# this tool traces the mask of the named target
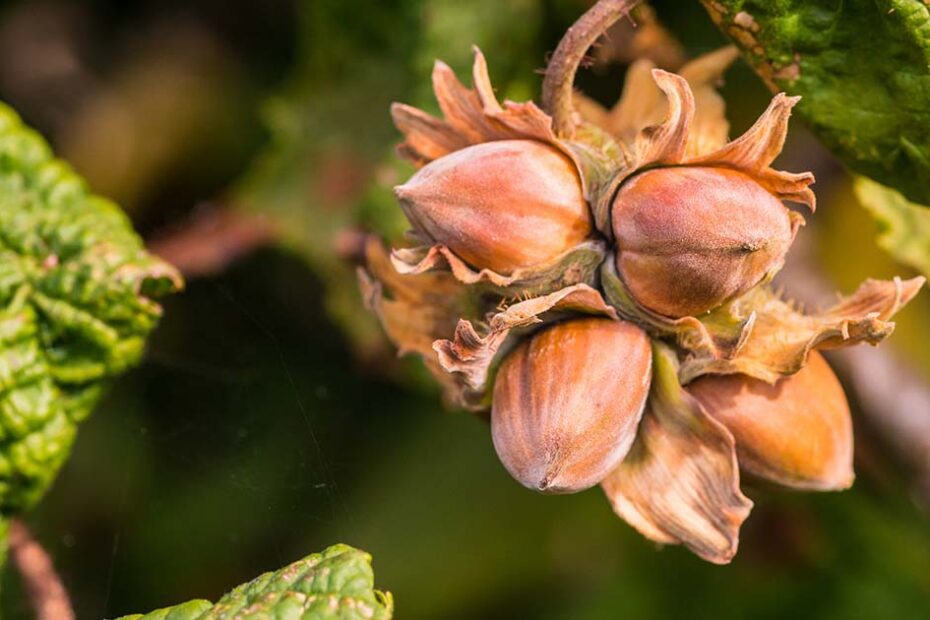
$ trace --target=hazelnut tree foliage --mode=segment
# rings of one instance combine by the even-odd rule
[[[206,600],[196,600],[144,614],[125,616],[119,620],[220,620],[236,618],[253,618],[257,620],[269,618],[303,618],[309,620],[390,620],[393,612],[393,601],[390,594],[374,590],[371,558],[367,553],[340,544],[297,561],[277,571],[265,573],[227,593],[214,604]]]
[[[625,235],[611,219],[610,201],[627,180],[604,162],[622,160],[641,182],[667,165],[728,169],[719,175],[747,174],[775,198],[808,202],[804,177],[779,178],[767,153],[743,169],[735,159],[710,157],[727,136],[694,131],[707,145],[674,135],[689,123],[673,117],[676,105],[687,114],[689,94],[712,107],[720,105],[711,85],[725,66],[726,52],[694,67],[692,76],[642,72],[636,79],[655,80],[656,109],[623,126],[599,125],[597,107],[587,107],[589,125],[568,138],[526,107],[513,118],[531,123],[489,137],[484,112],[506,113],[492,97],[484,58],[477,59],[475,91],[462,87],[448,69],[439,69],[439,83],[467,104],[477,96],[481,105],[440,153],[426,154],[410,145],[417,113],[398,121],[408,138],[406,157],[417,165],[502,139],[531,140],[558,151],[555,168],[570,160],[583,177],[582,200],[601,196],[568,252],[572,260],[542,275],[489,268],[454,251],[396,255],[392,266],[378,244],[368,244],[369,264],[362,286],[385,318],[385,304],[417,300],[423,325],[447,328],[436,358],[432,338],[403,345],[420,352],[462,405],[478,407],[491,403],[489,377],[532,374],[532,325],[579,313],[594,316],[564,323],[581,342],[592,328],[598,341],[643,341],[642,376],[652,379],[612,397],[631,400],[630,412],[619,412],[615,427],[636,427],[647,401],[651,414],[641,432],[663,427],[701,435],[727,481],[715,490],[726,508],[722,519],[706,518],[712,532],[704,540],[662,518],[668,507],[644,515],[647,491],[627,474],[604,477],[619,456],[634,455],[633,467],[651,468],[643,446],[626,433],[593,459],[602,467],[578,484],[582,487],[602,481],[615,510],[652,539],[684,543],[708,560],[725,561],[735,552],[734,532],[752,504],[738,489],[736,466],[791,486],[836,488],[851,482],[847,453],[836,455],[828,471],[798,472],[796,463],[773,460],[763,446],[739,443],[755,430],[701,413],[731,387],[701,388],[721,372],[751,374],[761,390],[772,389],[776,376],[795,373],[791,389],[804,390],[805,376],[826,374],[826,382],[836,381],[816,354],[802,370],[797,351],[776,362],[741,364],[716,352],[739,345],[751,316],[769,317],[768,334],[776,333],[779,316],[803,317],[763,288],[797,230],[796,215],[778,224],[782,247],[753,267],[751,280],[724,289],[720,297],[677,313],[630,287],[636,264],[602,269],[606,247],[587,233],[597,229],[608,239]],[[108,382],[139,360],[160,312],[156,298],[179,289],[182,281],[170,266],[147,254],[118,207],[92,193],[11,110],[0,109],[0,480],[0,513],[3,521],[35,505],[68,455],[79,422],[87,417]],[[854,0],[850,2],[702,0],[710,15],[772,89],[801,97],[797,110],[823,142],[852,170],[866,176],[856,182],[859,198],[885,228],[879,242],[900,261],[930,273],[930,159],[930,9],[920,0]],[[301,66],[298,73],[315,76],[269,107],[275,144],[237,188],[240,205],[268,216],[283,232],[283,242],[301,252],[328,282],[330,307],[357,341],[373,339],[372,325],[351,309],[356,302],[345,267],[329,248],[340,230],[358,223],[394,237],[404,224],[386,191],[346,200],[342,211],[306,209],[307,188],[293,172],[325,157],[311,138],[321,129],[309,121],[366,98],[396,76],[368,75],[354,56],[352,70],[368,87],[335,79],[340,67]],[[217,602],[195,601],[141,617],[220,618],[243,612],[314,617],[390,617],[391,599],[374,591],[368,555],[339,545],[238,588]],[[849,339],[878,341],[890,333],[886,318],[916,292],[916,283],[872,283],[826,318],[796,318],[811,335],[802,347],[805,360],[815,343]],[[470,44],[533,36],[514,24],[533,24],[540,18],[534,1],[505,3],[498,28],[469,29],[466,7],[450,29],[434,22],[411,63],[421,67],[446,51],[460,58]],[[499,454],[513,474],[539,488],[576,491],[574,483],[533,477],[536,454],[508,453],[506,418],[501,417]],[[779,148],[793,99],[781,97],[767,120]],[[504,306],[486,325],[487,301],[461,292],[482,280]],[[533,69],[535,59],[493,58],[509,74]],[[520,408],[520,388],[498,387],[503,410]],[[384,126],[374,121],[371,133],[351,137],[354,144],[383,142]],[[477,366],[461,355],[477,336],[484,358]],[[413,9],[381,17],[403,26],[414,19]],[[364,155],[371,167],[385,160],[378,150]],[[639,332],[615,325],[644,325],[651,347]],[[441,228],[418,227],[434,243]],[[842,405],[837,405],[837,428],[846,423]],[[424,218],[422,209],[406,207],[407,215]],[[469,316],[483,333],[458,322]],[[331,97],[305,98],[322,87]],[[711,309],[712,319],[688,320]],[[617,278],[612,269],[627,270],[627,278]],[[401,205],[418,200],[400,193]]]
[[[0,514],[4,520],[36,505],[71,450],[78,424],[89,415],[109,381],[141,359],[147,335],[156,325],[162,311],[155,299],[182,287],[180,276],[171,266],[148,254],[123,213],[114,203],[93,194],[67,164],[55,158],[42,138],[24,125],[12,110],[0,106],[0,378]]]
[[[930,51],[930,7],[921,0],[851,0],[841,3],[799,0],[768,2],[764,0],[701,0],[722,31],[739,46],[746,59],[771,89],[802,97],[798,109],[817,136],[853,170],[896,189],[913,202],[930,204]]]
[[[820,140],[854,172],[867,177],[857,182],[857,196],[885,230],[879,244],[896,258],[930,276],[930,211],[920,208],[930,205],[930,6],[921,0],[851,0],[839,3],[804,0],[772,2],[764,0],[701,0],[714,22],[740,49],[746,59],[770,89],[802,97],[797,110]]]

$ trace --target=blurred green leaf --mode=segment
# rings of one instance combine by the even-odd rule
[[[855,182],[855,192],[860,202],[873,216],[879,224],[881,231],[878,240],[879,245],[893,256],[896,260],[913,267],[930,277],[930,209],[907,200],[901,193],[863,177],[858,177]]]
[[[147,336],[156,324],[162,310],[151,298],[180,288],[180,278],[171,266],[146,253],[125,215],[111,202],[90,193],[82,180],[63,162],[55,158],[43,138],[22,124],[15,112],[0,103],[0,514],[8,515],[29,507],[41,496],[68,455],[78,423],[90,413],[106,381],[136,363],[141,357]]]
[[[320,553],[308,556],[275,572],[268,572],[226,594],[215,605],[205,600],[198,600],[140,615],[125,616],[120,620],[212,620],[239,619],[268,620],[280,618],[311,620],[389,620],[393,614],[393,600],[390,593],[374,590],[374,578],[369,554],[345,545],[337,544]]]
[[[798,108],[818,137],[853,170],[900,191],[911,200],[930,205],[930,5],[921,0],[849,0],[842,2],[819,0],[701,0],[723,32],[739,46],[749,62],[772,89],[803,96]]]

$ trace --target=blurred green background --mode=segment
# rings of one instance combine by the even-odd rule
[[[56,562],[80,618],[112,617],[200,597],[212,598],[255,575],[341,541],[373,553],[377,586],[394,592],[398,618],[930,618],[930,516],[912,489],[913,471],[861,414],[856,416],[858,482],[849,493],[811,494],[747,487],[756,506],[743,531],[740,553],[729,567],[712,566],[678,548],[658,549],[614,516],[599,490],[563,497],[543,497],[522,488],[498,465],[486,423],[463,412],[447,411],[417,360],[396,361],[356,292],[349,230],[376,230],[393,239],[405,228],[389,189],[410,171],[394,158],[388,104],[397,99],[435,110],[428,85],[432,60],[440,56],[466,77],[473,43],[484,49],[499,94],[519,100],[538,94],[541,68],[567,26],[589,5],[581,0],[302,0],[5,1],[0,17],[0,98],[12,104],[100,192],[122,203],[145,238],[157,240],[183,228],[190,218],[222,208],[272,221],[283,230],[279,242],[190,281],[186,292],[170,300],[144,365],[121,379],[81,431],[72,459],[30,522]],[[876,227],[850,194],[848,175],[796,121],[781,165],[788,170],[814,169],[820,206],[804,230],[809,256],[837,287],[847,291],[865,276],[909,275],[874,246]],[[697,2],[652,2],[658,15],[693,57],[725,43]],[[914,371],[930,378],[930,300],[925,292],[900,316],[898,332],[889,344]],[[728,74],[724,90],[734,135],[752,123],[771,95],[741,61]],[[623,62],[607,62],[579,76],[579,86],[606,103],[615,98],[623,81]],[[8,618],[30,617],[16,574],[6,567],[2,606]]]

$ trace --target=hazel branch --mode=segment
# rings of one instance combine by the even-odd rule
[[[228,206],[211,204],[200,207],[183,223],[158,235],[147,244],[150,251],[175,266],[188,278],[214,275],[224,270],[231,262],[272,241],[276,233],[267,219]]]
[[[37,620],[73,620],[75,617],[69,597],[60,579],[48,554],[21,520],[15,518],[10,522],[8,539],[11,558],[18,570],[34,611]]]
[[[608,28],[621,18],[629,14],[640,0],[601,0],[580,17],[565,33],[547,66],[542,87],[542,106],[553,118],[554,130],[559,137],[571,137],[575,128],[572,121],[573,105],[572,101],[574,80],[577,70],[587,51]]]

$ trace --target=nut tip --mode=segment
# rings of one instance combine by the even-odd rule
[[[400,185],[393,187],[393,192],[397,200],[401,201],[405,200],[409,200],[412,196],[414,192],[413,188],[411,188],[409,183]]]

